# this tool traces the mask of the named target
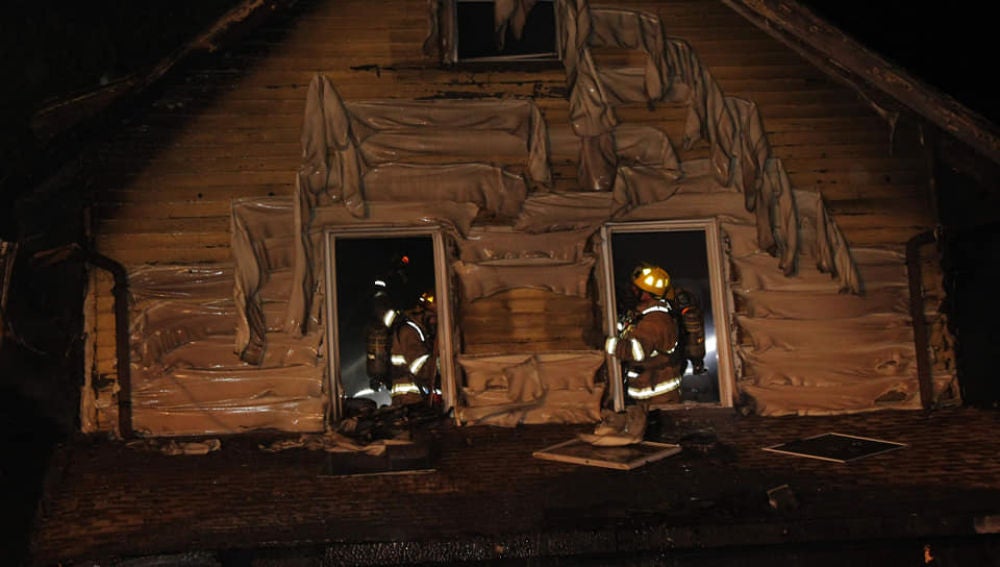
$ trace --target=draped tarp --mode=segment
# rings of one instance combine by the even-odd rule
[[[751,384],[741,384],[741,389],[755,401],[751,409],[757,414],[771,416],[794,415],[822,415],[866,412],[889,408],[896,409],[920,409],[920,404],[918,388],[915,379],[904,380],[894,377],[884,378],[871,378],[855,382],[850,382],[827,388],[812,388],[791,384],[773,384],[766,386]],[[883,401],[877,402],[876,397],[881,397]]]
[[[459,249],[459,259],[466,263],[476,263],[503,260],[536,259],[546,259],[555,262],[574,263],[582,259],[593,231],[588,229],[572,231],[564,231],[536,234],[514,231],[511,227],[483,226],[472,229],[465,238],[459,239],[456,243]]]
[[[666,134],[661,130],[651,126],[628,124],[620,124],[615,129],[615,148],[619,164],[629,166],[647,166],[665,170],[670,173],[672,179],[676,179],[682,176],[680,163],[673,146]]]
[[[833,291],[843,291],[838,284],[828,273],[820,272],[813,266],[804,265],[793,277],[785,277],[780,272],[776,273],[773,268],[773,260],[761,252],[751,255],[732,258],[731,263],[734,271],[738,277],[738,284],[734,285],[734,289],[740,290],[766,289],[771,290],[824,292]],[[907,272],[903,263],[889,258],[876,259],[869,263],[858,263],[858,279],[864,281],[866,292],[888,287],[905,287],[907,283]]]
[[[913,330],[908,317],[897,314],[881,313],[850,319],[808,320],[794,319],[758,319],[740,316],[736,319],[739,327],[744,330],[754,348],[759,352],[773,348],[810,353],[826,352],[835,357],[849,356],[844,347],[849,346],[881,344],[912,345]]]
[[[300,174],[310,195],[328,192],[334,201],[342,201],[356,214],[363,214],[359,208],[365,197],[365,178],[369,168],[384,163],[409,163],[422,156],[455,155],[470,158],[462,161],[489,163],[501,157],[525,170],[533,183],[543,186],[551,184],[545,123],[532,100],[452,100],[446,101],[380,100],[345,103],[327,77],[316,74],[307,92],[302,138],[304,161]]]
[[[235,263],[235,274],[234,297],[240,316],[237,321],[236,336],[236,350],[242,359],[252,361],[260,359],[263,355],[267,322],[264,317],[262,292],[276,271],[289,272],[294,266],[295,234],[290,228],[293,218],[289,198],[252,198],[234,200],[231,213],[231,246]],[[290,282],[286,277],[286,287],[280,295],[286,299],[291,291]]]
[[[520,215],[514,225],[514,229],[535,233],[563,230],[572,230],[595,229],[621,209],[622,205],[616,202],[610,192],[580,194],[558,193],[531,196],[525,201]]]
[[[815,231],[811,239],[815,247],[812,255],[816,260],[818,269],[832,274],[837,277],[843,290],[856,293],[862,290],[862,283],[857,264],[852,257],[845,238],[825,205],[821,194],[817,192],[795,191],[795,198],[801,216],[811,219]]]
[[[639,10],[589,6],[585,0],[561,0],[557,11],[565,21],[562,26],[563,56],[570,92],[571,122],[586,151],[581,154],[581,183],[591,188],[610,189],[629,194],[630,204],[644,204],[669,197],[673,193],[662,188],[667,177],[653,169],[627,167],[612,158],[622,155],[619,148],[595,150],[601,144],[608,145],[618,141],[620,127],[614,115],[614,104],[625,102],[687,101],[690,109],[685,127],[684,146],[690,148],[700,140],[708,141],[713,175],[723,187],[733,187],[744,194],[746,208],[757,215],[759,247],[779,257],[781,267],[788,274],[794,273],[799,253],[797,211],[780,161],[773,159],[758,108],[753,102],[725,95],[707,67],[702,63],[689,43],[665,35],[659,16]],[[819,249],[821,268],[836,275],[844,289],[857,293],[860,289],[843,239],[826,212],[815,212],[826,233]],[[594,64],[590,48],[609,47],[635,50],[646,54],[642,69],[600,69]],[[592,182],[596,179],[613,179],[610,183]]]
[[[538,0],[494,0],[494,34],[496,39],[498,50],[503,50],[506,35],[508,28],[515,39],[520,40],[522,36],[528,15]]]
[[[916,364],[913,350],[907,341],[896,344],[882,342],[863,348],[853,348],[849,356],[842,356],[836,365],[827,365],[829,353],[824,352],[775,349],[763,351],[740,351],[743,362],[747,367],[747,373],[756,377],[758,386],[779,385],[793,385],[813,387],[838,387],[859,382],[871,382],[881,388],[887,383],[877,379],[896,378],[895,383],[907,382],[906,391],[911,391],[915,383]],[[867,401],[876,400],[887,391],[874,391]]]
[[[631,82],[627,75],[617,74],[612,78],[615,83],[635,83],[631,90],[635,92],[642,92],[647,100],[655,101],[663,98],[670,85],[669,78],[663,72],[666,67],[664,59],[664,34],[659,17],[649,13],[632,10],[604,7],[593,7],[590,11],[591,33],[588,44],[593,47],[606,47],[623,48],[641,51],[646,54],[645,65],[641,73],[633,73]],[[612,79],[607,70],[600,69],[602,76],[607,83]]]
[[[862,412],[884,409],[921,409],[921,401],[912,339],[899,324],[891,323],[884,329],[879,329],[880,319],[887,319],[886,315],[868,315],[872,320],[866,322],[864,317],[841,319],[842,323],[809,343],[808,348],[799,342],[794,349],[776,347],[760,351],[743,349],[739,351],[747,378],[739,386],[748,396],[754,413],[771,416],[792,415],[817,415]],[[936,396],[953,388],[953,375],[949,372],[935,372],[932,377],[932,390]],[[781,334],[808,332],[824,323],[812,320],[807,329],[799,325],[792,329],[782,329]],[[821,339],[842,341],[823,344]]]
[[[737,351],[742,377],[738,385],[748,409],[763,415],[804,415],[921,407],[905,257],[900,250],[861,248],[850,251],[854,277],[865,293],[844,293],[840,281],[819,269],[817,239],[826,239],[823,227],[819,231],[812,215],[816,209],[806,208],[800,228],[802,258],[814,258],[816,263],[802,262],[790,276],[775,270],[775,259],[760,249],[747,245],[756,240],[757,227],[746,223],[726,223],[723,228],[731,237],[730,261],[731,285],[736,311]],[[935,377],[935,392],[949,387],[946,380]],[[799,200],[808,201],[814,193]]]
[[[613,131],[619,122],[610,103],[603,83],[598,74],[588,43],[591,33],[590,11],[586,0],[559,0],[556,7],[556,17],[562,23],[559,27],[561,58],[566,71],[569,92],[570,122],[574,132],[579,137],[578,180],[581,189],[597,191],[609,190],[614,183],[616,171],[615,147]]]
[[[755,289],[740,289],[734,290],[740,305],[747,315],[754,318],[813,319],[830,319],[859,317],[872,313],[888,313],[905,314],[909,313],[908,295],[902,286],[865,291],[863,297],[845,294],[825,294],[820,301],[815,293],[806,291]]]
[[[460,261],[453,263],[453,268],[460,281],[464,300],[471,301],[510,289],[525,288],[543,289],[557,293],[582,297],[586,297],[589,282],[596,258],[592,256],[586,256],[573,263],[559,262],[544,258],[528,258],[509,260],[496,260],[470,264]]]
[[[468,423],[514,426],[525,423],[586,423],[599,420],[601,403],[606,385],[597,381],[596,377],[605,360],[604,352],[597,351],[565,351],[530,354],[472,355],[460,355],[457,359],[463,374],[462,396],[465,403],[459,410],[458,419]]]
[[[350,130],[368,166],[386,162],[407,162],[422,156],[444,155],[465,157],[471,161],[490,162],[492,157],[504,157],[504,162],[524,170],[532,183],[538,186],[547,186],[552,182],[548,159],[548,140],[545,121],[533,100],[508,100],[484,99],[479,100],[429,100],[425,101],[387,100],[353,101],[344,104],[350,124]]]
[[[472,203],[483,210],[499,216],[514,217],[519,213],[527,192],[523,178],[487,164],[472,163],[441,166],[416,164],[388,163],[371,169],[365,176],[367,186],[366,195],[371,201],[394,202],[447,202]]]
[[[132,391],[133,409],[133,427],[138,431],[159,436],[230,434],[262,429],[289,431],[322,431],[325,399],[322,391],[321,370],[310,366],[259,369],[178,369],[155,378],[143,377]]]
[[[132,425],[140,435],[163,436],[229,434],[265,428],[287,431],[322,431],[326,398],[323,394],[323,374],[317,345],[283,336],[273,344],[258,364],[249,364],[239,359],[232,349],[239,317],[232,295],[234,274],[231,270],[198,266],[172,266],[168,267],[145,267],[130,274],[132,304],[130,320]],[[284,310],[265,309],[261,312],[280,320]],[[284,292],[263,291],[262,296],[286,295],[288,282],[286,277]]]

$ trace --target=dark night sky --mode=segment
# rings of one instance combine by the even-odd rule
[[[799,0],[802,4],[872,50],[909,71],[914,76],[948,94],[996,123],[1000,123],[1000,99],[988,84],[995,64],[991,60],[998,50],[995,43],[996,20],[987,14],[987,4],[960,2],[950,4],[913,2],[909,0]]]

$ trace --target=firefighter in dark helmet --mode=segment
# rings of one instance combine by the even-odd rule
[[[390,352],[392,333],[392,319],[395,319],[395,311],[391,306],[391,302],[386,289],[386,285],[383,280],[376,280],[374,293],[371,300],[371,314],[364,330],[366,341],[366,372],[369,378],[370,388],[374,391],[380,391],[383,387],[391,388],[391,373]]]
[[[707,372],[704,361],[706,353],[705,346],[705,332],[703,312],[696,296],[685,289],[672,287],[667,294],[667,298],[674,308],[680,319],[681,327],[681,343],[683,344],[685,358],[690,362],[693,374],[703,374]]]
[[[672,286],[669,274],[661,267],[649,264],[641,264],[632,271],[631,281],[637,304],[620,323],[618,335],[606,339],[605,350],[625,363],[627,392],[631,400],[654,403],[674,403],[680,401],[681,380],[690,358],[696,372],[704,372],[704,335],[700,311],[688,293],[683,294],[684,308],[678,304],[678,295]]]

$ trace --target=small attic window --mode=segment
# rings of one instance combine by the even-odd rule
[[[501,15],[499,24],[494,0],[454,0],[454,41],[450,42],[453,48],[452,61],[462,62],[521,61],[558,61],[555,8],[552,0],[525,1],[521,0],[501,2],[501,6],[509,6],[511,13]]]

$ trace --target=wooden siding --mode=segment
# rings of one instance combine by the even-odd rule
[[[301,152],[299,138],[307,86],[315,73],[327,74],[345,100],[372,98],[534,97],[552,128],[566,127],[568,108],[564,70],[557,65],[514,70],[441,67],[420,53],[427,27],[425,0],[341,0],[302,2],[241,41],[238,49],[204,58],[176,70],[169,84],[140,119],[127,124],[93,168],[98,200],[94,207],[93,233],[98,251],[132,268],[148,264],[230,263],[230,200],[236,197],[291,195]],[[914,128],[900,127],[894,136],[888,124],[854,91],[833,81],[793,52],[716,0],[627,0],[615,4],[656,12],[666,24],[667,35],[688,41],[727,94],[757,102],[775,156],[782,159],[794,189],[820,190],[850,244],[900,247],[910,237],[936,225],[929,191],[929,165]],[[687,108],[680,104],[661,104],[652,109],[642,104],[618,108],[621,121],[662,127],[673,141],[682,160],[708,156],[706,145],[680,148]],[[95,278],[94,376],[114,376],[114,329],[109,280]],[[570,156],[556,156],[552,164],[557,190],[574,188],[577,166]],[[495,335],[471,325],[464,332],[468,351],[486,352],[492,349]],[[470,321],[510,300],[504,295],[461,308]],[[556,339],[560,346],[585,344],[582,338]],[[598,57],[621,58],[630,54],[608,53]]]
[[[463,351],[468,354],[483,354],[513,352],[535,352],[581,350],[593,348],[596,339],[592,332],[595,324],[594,298],[560,295],[545,290],[525,289],[515,289],[498,293],[492,297],[461,304],[458,315],[463,331]]]

